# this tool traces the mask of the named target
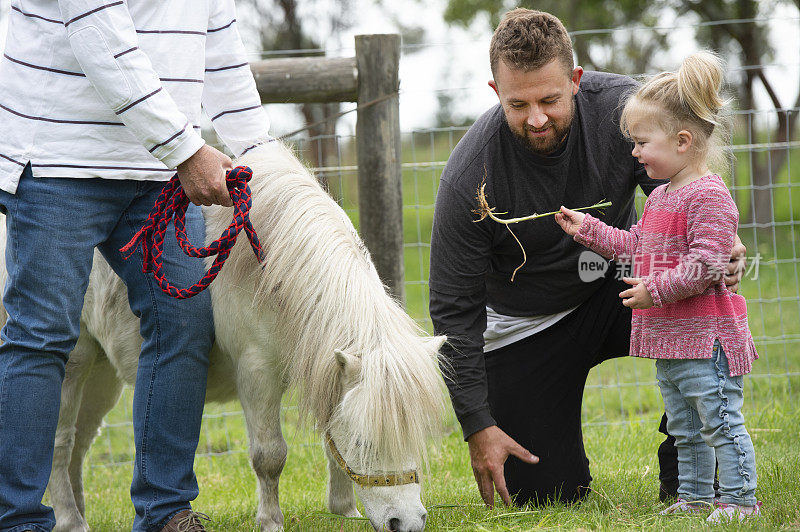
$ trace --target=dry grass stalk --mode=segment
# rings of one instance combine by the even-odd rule
[[[511,280],[513,283],[517,271],[524,266],[527,260],[527,256],[523,245],[511,229],[509,225],[517,223],[554,215],[560,212],[560,210],[539,214],[535,213],[521,217],[506,219],[499,218],[496,214],[508,214],[504,212],[500,213],[495,213],[496,207],[490,207],[486,199],[485,193],[486,181],[485,176],[479,188],[478,187],[476,197],[478,204],[478,209],[471,211],[480,217],[473,222],[479,222],[488,217],[498,223],[505,225],[507,229],[519,246],[523,255],[523,261],[512,273]],[[600,210],[613,204],[607,201],[602,200],[594,205],[570,209],[576,211],[582,211],[594,209]]]

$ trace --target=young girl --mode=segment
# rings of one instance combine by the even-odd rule
[[[756,477],[754,450],[742,416],[743,379],[757,355],[747,323],[745,299],[727,290],[722,278],[737,231],[738,211],[722,179],[708,170],[707,162],[723,153],[713,143],[715,129],[719,129],[718,113],[724,105],[719,93],[723,73],[721,61],[711,53],[703,52],[687,57],[677,73],[662,73],[649,80],[626,102],[621,119],[621,130],[635,142],[632,154],[643,164],[648,177],[668,181],[651,192],[639,222],[628,231],[610,227],[597,219],[562,207],[555,221],[577,241],[609,259],[633,258],[635,277],[623,280],[632,287],[620,293],[624,305],[633,309],[630,355],[656,359],[657,378],[665,404],[669,433],[675,437],[679,463],[679,501],[661,513],[698,512],[714,503],[715,456],[719,466],[720,497],[708,520],[715,522],[759,514],[760,503],[755,499]]]

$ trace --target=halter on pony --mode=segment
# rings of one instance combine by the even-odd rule
[[[388,473],[384,475],[371,475],[355,473],[348,465],[338,450],[329,432],[326,432],[325,436],[328,447],[332,455],[338,464],[353,482],[364,487],[392,486],[416,483],[419,484],[419,476],[416,470],[412,470],[399,473]]]

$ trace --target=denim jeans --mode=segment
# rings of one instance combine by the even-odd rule
[[[208,292],[185,301],[174,300],[161,291],[150,274],[142,273],[140,252],[126,262],[118,251],[144,223],[164,183],[120,180],[34,178],[26,167],[15,195],[0,191],[0,205],[6,213],[7,242],[5,255],[8,275],[2,300],[9,317],[0,334],[3,343],[0,347],[0,530],[17,532],[22,530],[49,531],[54,527],[53,511],[41,503],[50,473],[65,363],[79,336],[81,311],[96,246],[127,286],[130,307],[141,320],[140,331],[143,340],[133,400],[133,423],[136,454],[131,494],[136,514],[132,528],[137,531],[159,530],[174,513],[187,508],[199,492],[192,465],[198,441],[205,393],[209,353],[213,338],[213,319]],[[173,233],[168,229],[163,258],[166,276],[178,286],[188,286],[203,275],[203,260],[187,258],[177,246]],[[204,226],[200,209],[190,208],[186,223],[193,242],[203,242]]]
[[[675,437],[678,454],[679,485],[678,496],[686,500],[712,502],[714,497],[713,485],[716,459],[719,467],[720,502],[750,506],[756,504],[755,491],[757,481],[754,448],[745,426],[741,410],[743,403],[743,376],[730,376],[727,358],[718,340],[709,359],[660,359],[656,361],[657,379],[665,405],[668,432]]]

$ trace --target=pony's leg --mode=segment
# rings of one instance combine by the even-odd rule
[[[238,362],[237,387],[245,418],[249,439],[249,450],[252,467],[257,477],[258,499],[257,522],[262,532],[271,532],[283,529],[283,515],[279,507],[278,496],[278,488],[279,478],[285,463],[287,452],[287,445],[283,437],[280,424],[280,405],[284,387],[277,369],[267,366],[259,355],[243,355]]]
[[[83,396],[75,427],[76,429],[69,469],[70,478],[76,505],[81,515],[85,517],[85,506],[83,490],[82,471],[86,455],[92,443],[99,433],[99,428],[105,415],[115,406],[118,401],[122,391],[123,384],[108,358],[104,356],[99,356],[92,367],[83,390]]]
[[[356,500],[352,481],[337,463],[330,453],[328,446],[324,445],[328,466],[328,481],[327,498],[328,508],[330,512],[348,517],[362,517],[356,506]]]
[[[75,500],[70,470],[71,460],[76,432],[76,424],[81,406],[83,388],[94,363],[101,351],[100,345],[82,328],[79,339],[67,362],[61,392],[61,403],[54,445],[53,463],[48,488],[56,519],[56,531],[89,531],[88,526]]]

